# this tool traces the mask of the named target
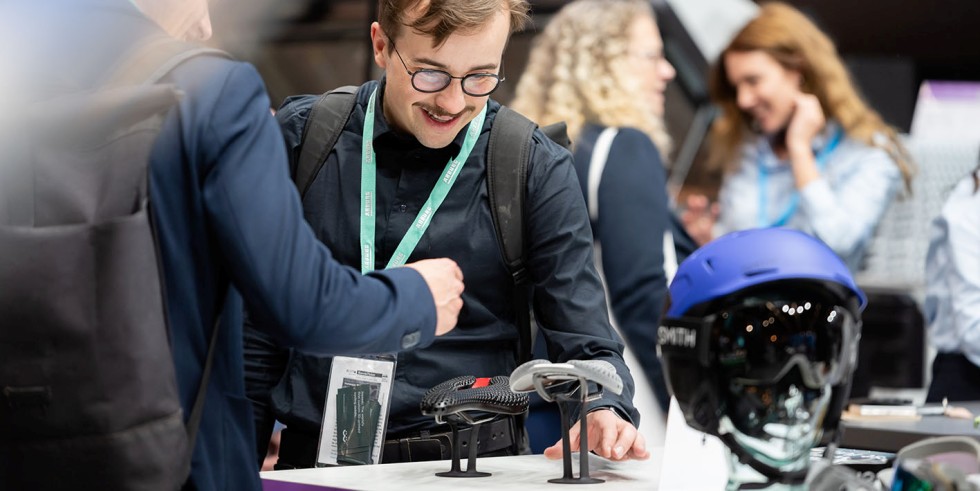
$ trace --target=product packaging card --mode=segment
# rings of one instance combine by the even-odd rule
[[[359,465],[379,463],[387,419],[391,390],[396,362],[394,356],[375,356],[371,357],[335,357],[332,362],[321,430],[317,460],[317,466],[338,465]]]

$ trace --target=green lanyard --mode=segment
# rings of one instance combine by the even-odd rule
[[[385,269],[404,265],[431,222],[433,216],[439,208],[452,187],[470,154],[480,134],[486,114],[486,105],[469,125],[459,154],[447,163],[441,177],[437,182],[412,225],[400,242]],[[374,117],[377,88],[368,101],[363,130],[362,154],[360,239],[361,245],[361,268],[363,274],[374,270],[376,190],[376,156],[373,146]]]

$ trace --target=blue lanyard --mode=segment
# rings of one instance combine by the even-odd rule
[[[469,156],[481,132],[487,109],[487,105],[470,123],[459,154],[449,160],[443,172],[413,223],[400,242],[385,268],[390,268],[404,265],[431,222],[433,216],[445,199]],[[374,117],[377,88],[370,96],[363,127],[362,156],[360,240],[361,244],[361,268],[363,274],[375,270],[375,225],[376,157],[373,145]]]
[[[799,202],[799,193],[795,189],[792,193],[789,204],[783,212],[774,220],[770,222],[768,211],[768,180],[769,172],[763,163],[763,154],[760,150],[757,161],[759,193],[758,226],[762,228],[785,226],[795,213]],[[816,163],[819,170],[823,171],[830,156],[839,145],[844,133],[839,127],[830,140],[815,156]]]

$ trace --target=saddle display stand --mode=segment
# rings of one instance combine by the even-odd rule
[[[605,480],[590,477],[588,461],[589,457],[587,424],[588,402],[600,398],[603,389],[607,389],[616,394],[620,394],[623,389],[622,380],[611,363],[600,360],[571,360],[566,363],[554,363],[539,359],[527,362],[515,369],[510,378],[510,389],[516,393],[535,391],[546,401],[558,403],[561,419],[561,429],[563,449],[563,477],[548,480],[552,483],[573,484],[586,484],[601,483]],[[574,413],[575,406],[580,407],[579,416],[580,427],[579,460],[580,468],[578,478],[573,475],[569,433],[570,429],[569,415]],[[589,381],[594,383],[601,388],[593,394],[589,393]]]
[[[451,379],[432,388],[424,396],[421,403],[421,410],[424,415],[434,416],[437,423],[450,425],[453,440],[452,467],[450,471],[435,473],[441,477],[458,477],[465,478],[490,476],[491,473],[476,471],[476,465],[479,431],[481,425],[494,419],[499,415],[517,416],[526,412],[529,405],[529,396],[524,393],[515,393],[510,389],[508,376],[498,376],[491,378],[477,378],[473,376],[462,376]],[[468,461],[466,471],[461,470],[460,463],[463,446],[459,431],[462,424],[470,425],[470,440],[468,444]]]

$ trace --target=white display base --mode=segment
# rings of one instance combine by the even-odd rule
[[[285,483],[300,483],[330,489],[385,490],[438,490],[481,489],[560,490],[571,485],[568,491],[583,489],[578,485],[552,484],[547,479],[562,477],[562,460],[548,460],[542,455],[477,458],[477,470],[492,473],[491,477],[477,478],[452,478],[436,477],[434,473],[450,470],[450,460],[441,461],[338,467],[265,472],[260,473],[266,491],[307,491],[318,488],[301,485],[292,487]],[[645,461],[613,462],[590,454],[590,477],[604,479],[606,483],[582,485],[591,490],[655,490],[659,481],[659,465],[663,455],[663,448],[652,448],[651,458]],[[573,472],[578,475],[578,459],[576,453],[573,459]]]
[[[728,463],[727,450],[723,443],[716,437],[704,434],[689,427],[684,420],[684,416],[676,400],[672,396],[668,416],[665,443],[666,452],[663,458],[663,469],[660,475],[659,490],[664,491],[699,491],[724,489],[728,479]]]

